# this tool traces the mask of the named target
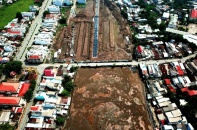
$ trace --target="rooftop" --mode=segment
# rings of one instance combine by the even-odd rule
[[[197,19],[197,10],[195,9],[194,8],[191,12],[191,16],[189,17],[196,19]]]
[[[14,83],[2,82],[0,85],[0,91],[3,92],[17,92],[18,89],[20,85],[20,83]]]
[[[29,83],[23,83],[18,95],[19,96],[24,96],[27,90],[29,89],[30,85]]]
[[[18,105],[20,101],[21,98],[19,97],[1,97],[0,100],[0,105]]]

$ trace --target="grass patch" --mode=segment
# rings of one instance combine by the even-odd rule
[[[0,29],[3,29],[5,25],[13,19],[15,18],[17,12],[29,11],[29,6],[35,3],[34,2],[33,0],[20,0],[10,5],[1,7],[0,10]]]
[[[78,8],[85,8],[86,6],[86,4],[82,4],[78,3],[76,4]]]

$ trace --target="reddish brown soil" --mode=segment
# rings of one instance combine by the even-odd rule
[[[62,59],[71,57],[70,56],[71,44],[70,46],[71,42],[72,36],[73,38],[72,32],[74,32],[74,44],[73,49],[75,53],[75,56],[71,58],[73,58],[77,61],[86,61],[86,60],[90,61],[113,60],[123,60],[132,59],[131,55],[132,51],[132,47],[131,43],[128,44],[125,39],[125,36],[129,36],[131,39],[131,32],[126,20],[123,19],[117,6],[111,2],[103,3],[103,0],[101,0],[100,8],[99,31],[99,37],[98,54],[97,58],[93,58],[92,56],[94,35],[94,24],[93,20],[95,9],[95,5],[94,1],[87,1],[87,4],[85,8],[77,8],[77,14],[75,18],[70,19],[69,25],[63,29],[61,31],[57,36],[57,41],[55,45],[56,49],[62,48],[62,52],[63,52],[60,57]]]
[[[75,80],[76,86],[75,91],[74,89],[72,100],[69,119],[67,121],[65,129],[70,130],[151,130],[150,122],[149,121],[144,102],[142,84],[139,77],[137,73],[134,73],[127,68],[104,68],[92,69],[88,68],[86,69],[79,69],[78,73]]]

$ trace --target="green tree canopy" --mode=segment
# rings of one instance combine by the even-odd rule
[[[65,117],[61,116],[58,116],[56,119],[57,126],[58,125],[63,125],[65,121]]]
[[[65,89],[64,89],[61,94],[61,95],[66,96],[70,96],[70,92],[69,92]]]
[[[29,90],[25,93],[24,98],[27,102],[30,102],[32,98],[33,94],[34,91],[30,89],[31,90]]]
[[[62,24],[66,24],[66,18],[65,17],[61,17],[63,18],[59,19],[59,23]]]
[[[68,82],[62,86],[69,92],[71,92],[72,91],[74,87],[74,83],[71,81]]]
[[[163,22],[161,22],[161,24],[159,26],[160,31],[165,31],[166,27],[166,24]]]
[[[23,18],[21,12],[17,12],[16,14],[16,18],[18,18],[18,22],[20,22]]]
[[[0,124],[0,130],[14,130],[14,126],[9,125],[9,123],[4,123],[6,124]]]
[[[63,81],[62,80],[62,85],[67,83],[67,82],[71,81],[71,77],[67,75],[65,75]]]
[[[44,17],[48,14],[50,14],[50,12],[48,10],[43,12],[43,17]]]
[[[5,71],[6,73],[10,73],[11,71],[15,71],[16,73],[20,73],[22,69],[22,62],[20,61],[9,61],[11,62],[7,62],[5,65]]]
[[[77,71],[78,67],[79,66],[72,66],[70,69],[70,71],[71,73]]]

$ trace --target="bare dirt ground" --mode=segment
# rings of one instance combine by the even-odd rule
[[[70,116],[67,121],[65,129],[70,130],[150,130],[152,129],[149,121],[144,102],[142,84],[139,77],[137,73],[133,73],[132,71],[127,68],[100,68],[94,69],[86,68],[86,69],[82,68],[78,70],[78,73],[75,80],[76,86],[73,94],[71,106],[70,111]]]
[[[188,27],[188,32],[192,34],[193,34],[197,33],[197,24],[189,24]]]
[[[92,54],[94,35],[94,24],[93,19],[95,11],[95,2],[91,0],[87,2],[86,8],[77,8],[77,15],[70,21],[68,26],[61,29],[56,38],[55,48],[61,48],[63,52],[60,57],[61,59],[70,58],[74,59],[77,61],[82,61],[86,60],[90,61],[109,60],[125,60],[132,59],[131,55],[132,45],[130,42],[128,43],[125,38],[128,35],[131,41],[131,34],[129,26],[127,24],[126,20],[123,19],[118,8],[113,2],[102,3],[105,2],[101,0],[99,24],[99,36],[98,57],[93,59]],[[70,56],[71,44],[70,46],[73,36],[74,38],[74,44],[73,49],[76,55],[72,57]],[[74,34],[71,33],[74,32]]]
[[[129,36],[131,38],[130,36],[131,34],[128,24],[122,17],[118,8],[113,2],[101,0],[100,7],[100,13],[99,30],[99,53],[98,60],[124,60],[131,59],[131,47],[132,47],[131,43],[127,43],[125,39],[125,36]]]

